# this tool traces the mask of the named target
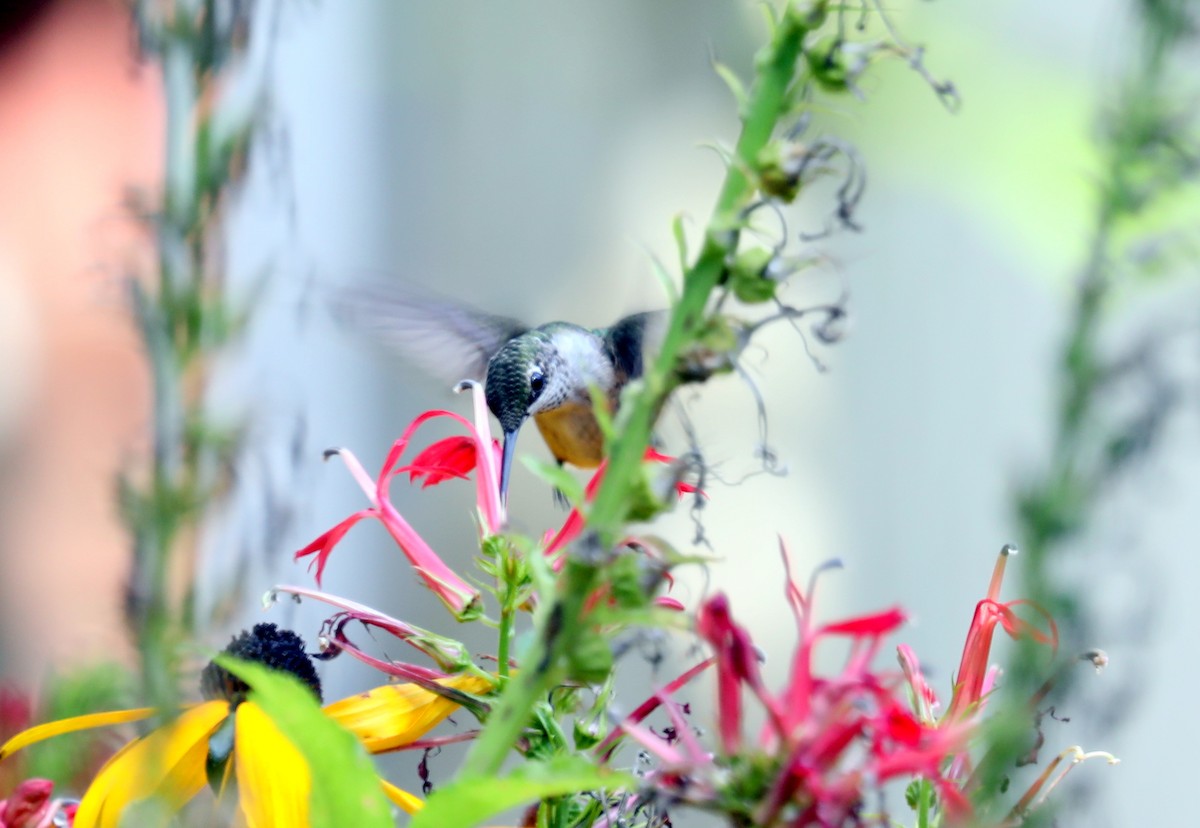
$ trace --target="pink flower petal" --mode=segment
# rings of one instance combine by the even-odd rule
[[[7,828],[34,828],[50,815],[53,782],[46,779],[35,778],[21,782],[7,799],[0,801],[0,826]]]
[[[435,442],[419,453],[411,463],[397,469],[397,473],[409,473],[411,482],[423,477],[422,488],[433,486],[450,479],[467,479],[468,473],[475,469],[476,461],[476,441],[470,437],[454,436]]]
[[[863,616],[821,626],[818,635],[844,635],[854,637],[879,636],[888,634],[906,622],[907,616],[900,608],[896,607],[886,611],[870,615]]]
[[[334,547],[355,524],[364,518],[377,516],[374,510],[361,510],[342,521],[294,554],[294,560],[298,560],[309,555],[317,554],[309,566],[311,571],[315,566],[315,580],[319,587],[328,558]]]

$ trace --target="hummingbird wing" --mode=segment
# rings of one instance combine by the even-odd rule
[[[602,334],[621,382],[639,378],[643,372],[645,360],[654,356],[661,344],[667,319],[666,311],[650,311],[633,314],[622,318],[607,330],[598,332]]]
[[[488,361],[507,341],[529,330],[528,326],[517,320],[476,310],[462,303],[418,291],[408,286],[382,285],[361,285],[340,292],[333,300],[333,315],[349,328],[380,343],[433,378],[451,385],[465,379],[484,381]]]

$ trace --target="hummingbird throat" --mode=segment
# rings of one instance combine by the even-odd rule
[[[583,468],[598,467],[603,459],[603,437],[590,402],[569,401],[553,409],[533,415],[534,420],[545,442],[556,459]]]

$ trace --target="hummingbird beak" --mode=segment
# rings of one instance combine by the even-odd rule
[[[507,491],[509,483],[512,460],[514,455],[518,430],[504,431],[499,489],[501,503],[507,506]]]

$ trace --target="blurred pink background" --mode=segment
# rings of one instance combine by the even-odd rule
[[[0,511],[0,608],[6,674],[33,682],[52,664],[128,653],[120,611],[121,587],[128,570],[128,543],[116,519],[114,475],[136,450],[147,413],[147,377],[141,349],[123,305],[119,277],[147,255],[147,246],[123,206],[130,192],[151,188],[159,172],[162,116],[156,72],[137,63],[128,7],[113,0],[62,0],[50,4],[7,40],[0,54],[0,335]]]

